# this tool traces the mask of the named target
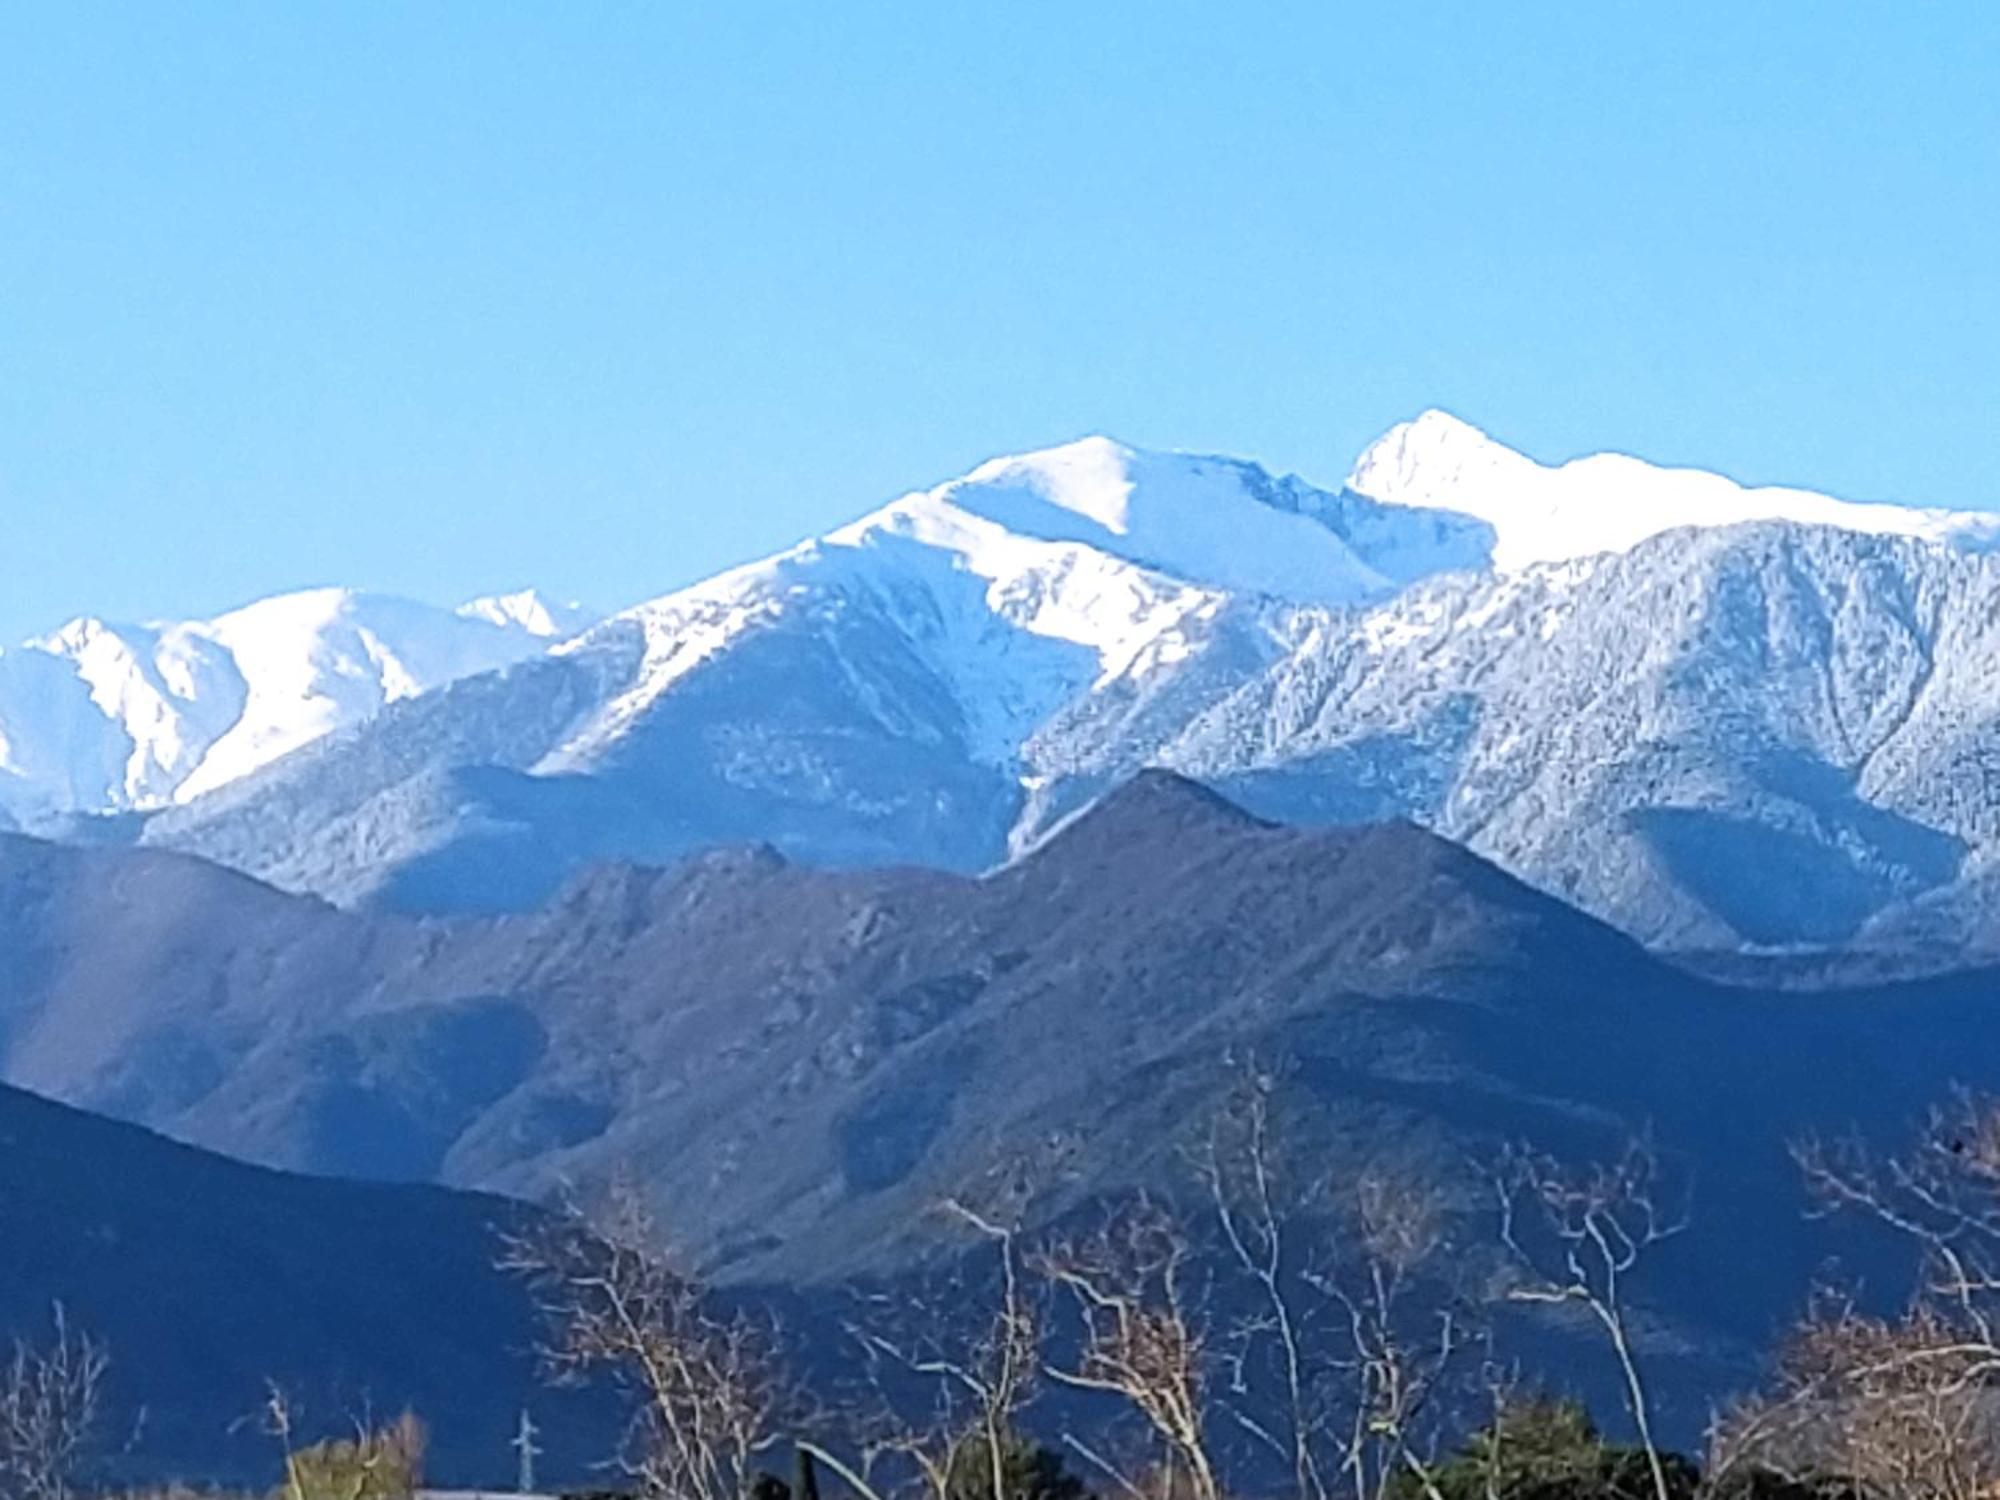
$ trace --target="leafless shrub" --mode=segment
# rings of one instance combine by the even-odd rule
[[[636,1188],[621,1185],[610,1194],[603,1213],[569,1216],[508,1240],[500,1264],[528,1280],[552,1334],[542,1353],[558,1379],[607,1372],[635,1393],[637,1409],[622,1461],[626,1472],[643,1494],[683,1500],[747,1500],[754,1482],[753,1455],[771,1439],[783,1396],[769,1327],[744,1315],[719,1312],[699,1279],[676,1266],[662,1246],[655,1224]]]
[[[1718,1425],[1709,1468],[1715,1483],[1751,1469],[1780,1474],[1797,1484],[1844,1485],[1878,1500],[1964,1500],[1993,1494],[2000,1477],[2000,1429],[1995,1426],[1990,1357],[1922,1307],[1896,1318],[1871,1318],[1843,1302],[1822,1300],[1794,1332],[1782,1355],[1772,1391],[1738,1404]]]
[[[1931,1113],[1913,1149],[1899,1156],[1880,1156],[1857,1141],[1808,1140],[1793,1149],[1817,1212],[1856,1212],[1904,1237],[1918,1251],[1919,1273],[1909,1306],[1896,1318],[1870,1317],[1842,1299],[1821,1297],[1789,1341],[1770,1391],[1737,1405],[1718,1425],[1711,1466],[1718,1474],[1754,1466],[1788,1474],[1839,1477],[1884,1500],[1989,1496],[2000,1486],[2000,1142],[2000,1105],[1962,1094]]]
[[[286,1500],[409,1500],[421,1486],[429,1431],[414,1413],[408,1411],[384,1426],[365,1415],[350,1420],[351,1436],[326,1438],[300,1446],[301,1420],[297,1404],[279,1382],[267,1382],[266,1398],[256,1417],[261,1429],[277,1443],[282,1456],[282,1494]]]
[[[1174,1494],[1183,1473],[1195,1500],[1219,1500],[1220,1484],[1209,1443],[1207,1399],[1209,1336],[1206,1320],[1189,1287],[1192,1251],[1187,1233],[1168,1209],[1143,1196],[1117,1212],[1095,1233],[1054,1243],[1035,1256],[1035,1267],[1067,1296],[1077,1316],[1080,1334],[1073,1362],[1046,1365],[1048,1376],[1064,1385],[1114,1395],[1140,1416],[1165,1454],[1165,1492]],[[1138,1480],[1121,1474],[1121,1487],[1138,1493]]]
[[[103,1346],[72,1326],[60,1304],[53,1309],[51,1338],[39,1345],[17,1338],[10,1358],[0,1374],[0,1500],[68,1500],[98,1425],[108,1358]]]

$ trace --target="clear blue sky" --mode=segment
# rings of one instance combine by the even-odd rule
[[[1140,444],[1231,450],[1332,482],[1370,436],[1427,405],[1443,405],[1545,460],[1606,447],[1864,498],[2000,504],[2000,4],[1965,3],[1151,4],[153,4],[46,0],[0,11],[0,640],[87,610],[128,618],[206,612],[278,589],[337,580],[443,600],[525,582],[619,606],[760,553],[990,455],[1103,430]]]

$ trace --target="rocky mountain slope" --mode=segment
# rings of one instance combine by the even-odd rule
[[[1211,781],[1267,815],[1318,820],[1410,815],[1653,943],[1686,947],[1852,941],[1892,921],[1915,899],[1956,887],[2000,852],[1995,772],[2000,766],[2000,562],[1912,541],[1819,528],[1761,525],[1718,531],[1676,530],[1620,554],[1489,578],[1439,579],[1361,616],[1318,621],[1288,654],[1199,714],[1154,758]]]
[[[536,1193],[629,1171],[728,1278],[808,1283],[909,1271],[940,1251],[930,1207],[945,1193],[1030,1194],[1039,1223],[1126,1188],[1185,1183],[1185,1154],[1253,1056],[1285,1064],[1307,1156],[1338,1179],[1372,1166],[1436,1177],[1477,1203],[1471,1165],[1519,1138],[1571,1156],[1601,1155],[1648,1126],[1724,1233],[1681,1240],[1659,1270],[1657,1310],[1703,1367],[1688,1393],[1737,1379],[1839,1239],[1805,1223],[1787,1143],[1804,1130],[1858,1127],[1889,1140],[1951,1084],[2000,1085],[1990,973],[1831,993],[1718,986],[1662,964],[1625,937],[1412,824],[1312,830],[1267,824],[1169,773],[1149,773],[1103,800],[1017,863],[980,880],[922,869],[833,872],[793,865],[767,849],[706,854],[672,869],[602,868],[529,914],[452,920],[336,910],[175,854],[0,840],[0,1017],[5,1077],[274,1165]]]

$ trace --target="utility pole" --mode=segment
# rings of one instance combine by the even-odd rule
[[[521,1411],[517,1435],[509,1444],[517,1450],[519,1456],[518,1489],[523,1495],[536,1493],[535,1459],[543,1452],[535,1441],[539,1432],[525,1406]]]

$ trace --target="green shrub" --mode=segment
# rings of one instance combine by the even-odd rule
[[[1536,1398],[1510,1405],[1491,1426],[1474,1435],[1430,1475],[1445,1500],[1654,1500],[1654,1484],[1643,1449],[1605,1442],[1581,1404]],[[1677,1454],[1661,1456],[1670,1495],[1676,1500],[1691,1500],[1700,1485],[1696,1467]],[[1423,1500],[1424,1488],[1414,1475],[1404,1474],[1395,1487],[1396,1500]]]

